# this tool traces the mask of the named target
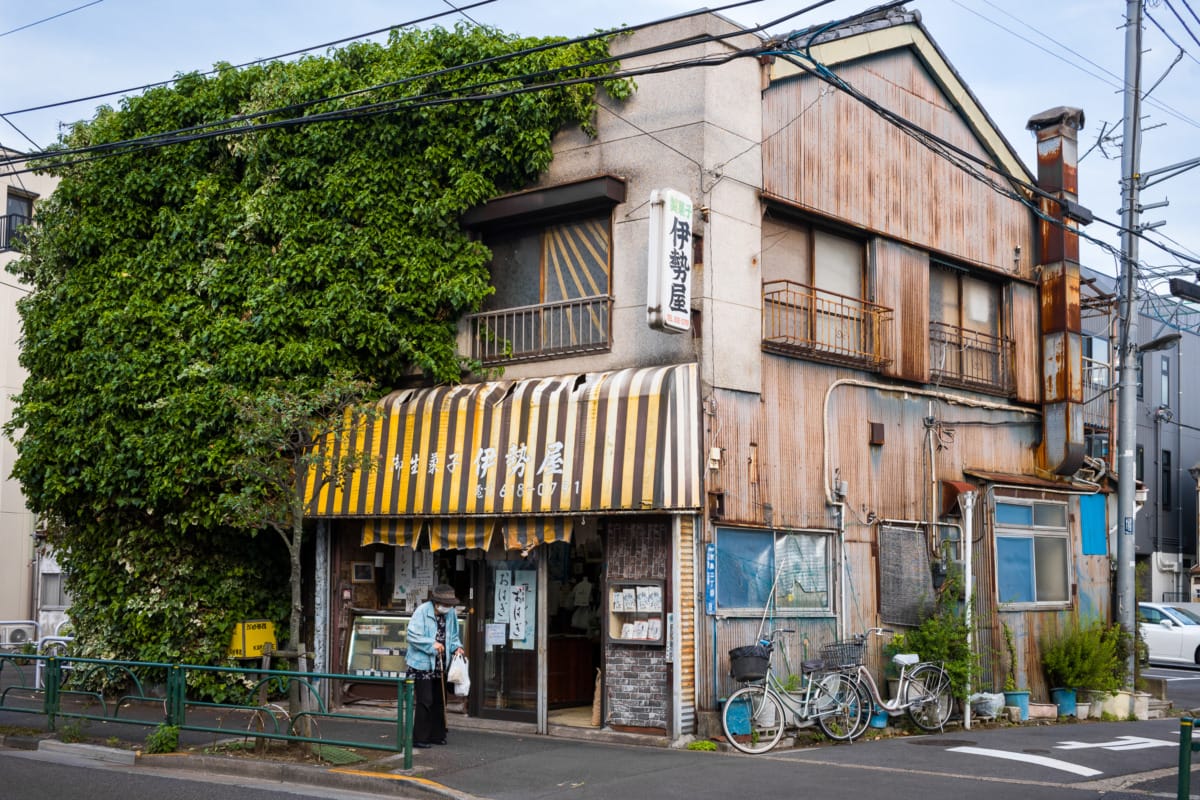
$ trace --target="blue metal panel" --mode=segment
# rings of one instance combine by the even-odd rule
[[[1107,533],[1105,496],[1100,494],[1084,495],[1080,497],[1081,537],[1082,555],[1107,555]]]

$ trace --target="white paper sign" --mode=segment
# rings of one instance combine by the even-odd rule
[[[519,588],[523,590],[519,604],[515,600],[512,609],[514,620],[519,605],[522,617],[522,624],[523,628],[519,637],[510,630],[510,638],[513,649],[530,650],[535,649],[536,629],[535,619],[537,594],[536,590],[537,580],[536,570],[518,570],[513,572],[513,587],[514,591]]]
[[[397,600],[406,599],[407,594],[411,587],[412,577],[412,563],[413,551],[407,547],[396,547],[394,563],[394,581],[392,599]]]
[[[496,646],[504,646],[507,634],[507,625],[504,623],[487,623],[485,626],[485,650],[490,651]]]
[[[512,606],[511,588],[512,584],[512,572],[507,570],[496,571],[495,578],[495,585],[494,600],[495,612],[493,620],[498,623],[507,623],[511,621],[512,614],[511,610]]]
[[[511,605],[511,611],[509,635],[512,640],[516,641],[523,640],[526,634],[526,611],[525,600],[526,590],[524,586],[515,586],[510,589]]]

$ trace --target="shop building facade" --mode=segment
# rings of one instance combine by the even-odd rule
[[[404,617],[434,583],[451,583],[463,598],[473,677],[468,713],[526,723],[545,733],[577,711],[582,724],[677,738],[711,733],[719,701],[733,689],[726,653],[773,625],[799,631],[787,644],[793,664],[822,644],[874,625],[913,625],[948,572],[973,576],[979,646],[993,682],[1005,627],[1015,634],[1019,679],[1041,690],[1036,641],[1074,617],[1109,614],[1110,498],[1083,445],[1077,223],[1062,212],[1077,205],[1073,153],[1083,113],[1063,108],[1032,118],[1039,168],[1032,174],[998,131],[913,12],[892,11],[771,44],[717,14],[688,15],[614,40],[624,68],[658,65],[663,44],[691,68],[639,75],[637,93],[623,104],[602,96],[595,137],[564,130],[554,139],[555,159],[539,184],[471,211],[462,222],[492,248],[494,293],[483,310],[460,323],[460,348],[504,378],[397,391],[382,400],[379,418],[329,448],[372,454],[373,466],[336,488],[309,492],[317,536],[317,666],[399,673]]]

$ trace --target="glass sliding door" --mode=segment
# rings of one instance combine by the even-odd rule
[[[538,574],[536,562],[532,559],[483,562],[480,578],[481,587],[482,628],[475,652],[483,654],[472,659],[478,673],[472,684],[480,687],[479,693],[472,691],[477,705],[472,712],[482,717],[514,719],[535,722],[537,713],[537,618]]]

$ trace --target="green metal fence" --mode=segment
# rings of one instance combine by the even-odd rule
[[[412,769],[413,681],[404,678],[308,672],[226,666],[210,666],[0,653],[0,710],[44,715],[51,731],[60,717],[148,726],[169,725],[183,730],[249,738],[351,747],[403,753],[403,768]],[[320,682],[352,681],[357,684],[372,683],[395,688],[395,714],[358,714],[327,709],[317,688]],[[233,695],[225,702],[203,701],[186,697],[190,678],[207,672],[233,678]],[[287,701],[275,702],[271,698],[284,698],[296,694],[301,711],[293,716],[287,711]],[[382,737],[378,732],[382,724],[390,731]],[[371,734],[356,738],[355,733]]]

